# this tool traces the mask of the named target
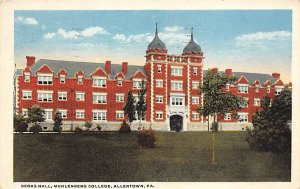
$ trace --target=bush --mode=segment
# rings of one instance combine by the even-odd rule
[[[95,127],[99,130],[97,131],[101,131],[102,127],[101,126],[97,124],[97,127]]]
[[[138,144],[140,147],[147,148],[155,148],[155,145],[156,139],[154,130],[150,129],[144,129],[140,131],[138,135]]]
[[[81,133],[83,130],[78,126],[76,126],[75,129],[75,133]]]
[[[15,127],[15,132],[26,132],[28,127],[28,124],[25,122],[22,122],[18,123]]]
[[[38,133],[42,131],[42,127],[38,124],[36,124],[30,128],[29,131],[30,132],[34,133]]]
[[[127,121],[123,121],[119,130],[120,133],[130,133],[131,131],[130,126],[125,122]]]

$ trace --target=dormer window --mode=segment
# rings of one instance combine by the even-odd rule
[[[122,86],[122,78],[118,78],[117,80],[117,84],[118,86]]]
[[[51,76],[49,75],[38,75],[38,84],[51,85],[52,83],[52,74]]]
[[[24,73],[24,81],[26,82],[30,82],[30,73],[26,73],[28,72]]]
[[[78,76],[78,84],[82,84],[83,82],[83,76]]]
[[[238,84],[238,92],[241,93],[248,93],[248,85],[246,84]]]
[[[275,95],[277,95],[281,94],[282,91],[284,87],[275,87]]]
[[[255,85],[255,92],[259,92],[259,85]]]
[[[106,78],[104,77],[94,77],[93,80],[93,86],[96,87],[106,87]]]
[[[267,89],[267,93],[270,93],[270,90],[271,88],[268,84]]]
[[[65,83],[65,75],[60,75],[60,83]]]

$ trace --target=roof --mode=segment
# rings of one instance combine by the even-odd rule
[[[183,50],[183,54],[189,52],[193,52],[200,53],[201,51],[201,47],[195,42],[194,41],[193,37],[193,33],[191,33],[191,37],[190,41],[187,45]]]
[[[241,72],[232,72],[232,74],[239,78],[242,76],[244,76],[250,83],[248,84],[252,84],[255,80],[259,80],[261,85],[265,82],[269,80],[273,83],[277,81],[279,79],[277,78],[276,78],[268,74],[257,73]],[[206,71],[208,70],[203,70],[203,78],[206,74]],[[220,74],[224,74],[226,72],[222,71],[217,72]]]
[[[166,47],[164,43],[159,39],[158,34],[157,27],[157,23],[156,26],[155,36],[151,43],[148,45],[147,50],[152,49],[157,49],[159,48],[163,50],[166,50]]]
[[[82,71],[86,77],[91,77],[90,76],[96,69],[100,67],[101,68],[105,71],[105,63],[85,62],[72,61],[56,60],[40,59],[34,64],[30,67],[32,74],[36,74],[35,73],[39,68],[45,64],[54,72],[54,73],[56,77],[59,71],[59,70],[64,69],[66,70],[68,76],[74,76],[77,72],[81,70]],[[124,78],[129,79],[136,71],[141,70],[146,76],[144,66],[132,65],[128,65],[128,73]],[[111,70],[110,79],[114,79],[116,76],[118,72],[122,72],[122,65],[120,64],[111,64]]]

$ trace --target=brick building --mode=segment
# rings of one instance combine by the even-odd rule
[[[27,56],[27,65],[25,69],[16,71],[15,84],[15,94],[16,100],[15,104],[16,112],[26,114],[28,108],[37,105],[45,110],[46,124],[42,124],[44,130],[51,130],[54,114],[57,110],[62,113],[65,130],[71,129],[75,125],[82,125],[85,121],[90,120],[101,125],[104,130],[114,130],[118,129],[122,120],[126,119],[122,109],[126,102],[128,90],[132,90],[136,97],[142,80],[145,80],[147,91],[146,97],[147,105],[147,111],[142,124],[146,126],[150,125],[157,130],[173,130],[175,124],[179,124],[183,131],[196,130],[207,130],[207,120],[197,112],[196,108],[202,104],[202,97],[198,90],[205,72],[203,68],[203,53],[199,45],[195,43],[192,32],[190,41],[183,50],[182,55],[169,55],[166,46],[159,38],[156,27],[155,36],[146,51],[146,61],[144,66],[130,65],[126,62],[119,64],[112,64],[110,60],[103,63],[79,62],[41,59],[36,61],[34,56]],[[285,84],[281,81],[279,73],[267,74],[232,72],[232,69],[226,69],[225,72],[219,71],[221,73],[236,75],[239,79],[235,85],[227,85],[225,90],[234,94],[245,97],[248,101],[248,106],[244,107],[238,112],[239,116],[237,120],[228,113],[220,119],[220,130],[242,130],[246,126],[251,125],[253,113],[260,108],[261,99],[266,95],[274,99],[275,95],[280,93],[284,87],[292,88],[291,83]],[[136,130],[138,121],[134,121],[132,127]],[[216,67],[211,71],[218,72]]]

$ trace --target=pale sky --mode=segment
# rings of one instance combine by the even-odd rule
[[[285,84],[291,80],[292,40],[292,12],[288,10],[249,10],[233,11],[229,10],[189,11],[171,11],[167,10],[155,11],[144,10],[136,11],[122,11],[113,10],[109,11],[15,11],[15,61],[19,68],[25,66],[25,55],[33,55],[40,59],[75,60],[79,61],[104,62],[108,59],[117,64],[126,61],[130,64],[145,65],[145,52],[149,43],[153,39],[155,30],[155,23],[158,23],[159,38],[166,44],[169,54],[181,54],[190,37],[191,26],[194,28],[194,39],[200,45],[205,57],[204,69],[218,67],[220,71],[230,67],[235,71],[266,73],[279,72]]]

